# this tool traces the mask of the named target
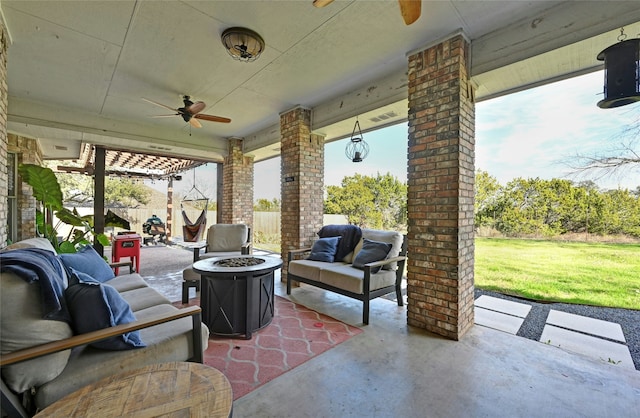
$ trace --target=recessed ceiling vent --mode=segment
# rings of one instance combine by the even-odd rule
[[[381,122],[398,116],[397,112],[391,111],[390,111],[374,117],[369,120],[375,123]]]

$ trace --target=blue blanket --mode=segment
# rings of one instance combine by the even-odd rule
[[[335,261],[342,261],[346,255],[348,255],[353,250],[360,240],[362,236],[362,230],[357,225],[326,225],[318,232],[318,236],[322,238],[340,236],[341,238],[339,242],[335,257]]]
[[[39,282],[41,291],[41,300],[44,319],[58,320],[70,323],[70,316],[67,309],[64,297],[65,281],[65,274],[61,264],[56,255],[47,250],[36,248],[26,248],[0,252],[0,271],[13,273],[19,276],[28,283]]]

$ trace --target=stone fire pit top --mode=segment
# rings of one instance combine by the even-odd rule
[[[215,266],[226,267],[242,267],[253,266],[261,264],[265,262],[265,260],[260,258],[250,257],[236,257],[232,258],[225,258],[214,262]]]
[[[272,271],[282,266],[282,259],[279,257],[256,255],[241,255],[237,256],[227,256],[203,259],[198,261],[193,264],[194,271],[199,274],[206,275],[230,274],[234,276],[238,274],[263,274],[266,272]]]

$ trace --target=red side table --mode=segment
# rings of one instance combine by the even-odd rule
[[[141,236],[138,234],[126,234],[124,235],[118,235],[114,237],[112,252],[112,262],[119,262],[122,257],[129,257],[135,265],[135,271],[139,273],[140,271],[140,252]],[[119,268],[115,267],[115,274],[118,275]]]

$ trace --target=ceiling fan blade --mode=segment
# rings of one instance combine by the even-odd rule
[[[153,118],[157,118],[172,117],[179,116],[179,114],[175,113],[174,114],[168,115],[155,115],[149,116]]]
[[[177,109],[169,107],[169,106],[153,101],[149,99],[143,98],[141,99],[149,103],[162,107],[166,109],[173,110],[171,111],[177,112]]]
[[[313,0],[313,6],[319,8],[321,8],[326,6],[334,1],[335,0]]]
[[[203,101],[198,101],[185,108],[185,110],[193,115],[199,113],[205,109],[206,105]]]
[[[193,118],[189,119],[189,122],[192,127],[198,128],[202,128],[202,126],[198,120],[192,117]]]
[[[192,117],[194,118],[215,122],[226,123],[230,123],[231,119],[223,117],[211,115],[203,114],[196,114]]]
[[[416,21],[420,17],[421,13],[421,0],[398,0],[400,7],[401,13],[404,21],[406,25],[410,25]]]

